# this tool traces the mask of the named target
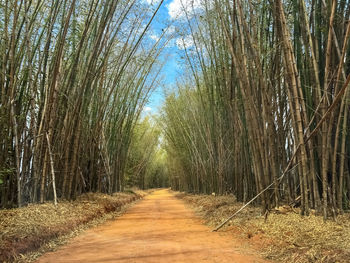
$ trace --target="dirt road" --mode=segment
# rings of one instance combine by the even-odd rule
[[[153,262],[188,262],[192,263],[203,262],[260,262],[265,262],[242,244],[238,244],[233,237],[225,233],[214,233],[181,201],[175,198],[167,189],[154,192],[138,203],[122,216],[115,220],[87,231],[83,234],[73,239],[65,246],[61,247],[58,251],[46,254],[40,258],[38,262]]]

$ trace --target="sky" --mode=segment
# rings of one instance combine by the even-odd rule
[[[149,101],[144,108],[144,112],[147,113],[154,114],[158,112],[164,100],[164,88],[170,89],[176,85],[176,81],[180,78],[183,73],[183,71],[180,65],[180,54],[183,49],[181,46],[182,41],[180,37],[175,34],[174,39],[169,43],[164,51],[163,57],[165,62],[166,62],[163,68],[161,76],[164,86],[161,85],[156,87],[156,88],[150,97]],[[188,10],[193,8],[195,9],[199,7],[199,0],[165,0],[151,25],[151,28],[148,35],[150,41],[157,41],[165,28],[169,27],[167,32],[172,33],[176,30],[175,28],[182,22],[185,16],[183,10],[184,7]],[[152,5],[156,7],[160,0],[142,0],[149,5]]]

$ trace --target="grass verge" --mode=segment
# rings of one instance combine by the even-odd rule
[[[337,217],[337,222],[331,221],[323,222],[323,217],[312,215],[305,217],[300,216],[297,211],[280,209],[270,213],[266,220],[260,213],[260,208],[252,207],[248,207],[230,221],[225,228],[219,230],[231,233],[244,242],[245,241],[258,250],[268,259],[278,262],[293,262],[297,263],[306,262],[324,262],[328,263],[343,262],[350,262],[350,214],[348,213]],[[214,228],[221,223],[241,207],[242,203],[237,202],[234,196],[222,196],[194,195],[179,193],[177,197],[184,200],[192,206],[200,216],[206,220],[207,224]]]
[[[111,196],[103,194],[91,193],[85,194],[81,196],[76,200],[71,202],[65,201],[60,201],[57,207],[52,203],[36,204],[29,205],[26,207],[14,209],[0,210],[0,262],[29,262],[34,260],[43,253],[52,250],[59,245],[63,244],[67,239],[87,228],[113,218],[121,213],[124,207],[136,200],[141,198],[147,193],[139,191],[140,192],[117,193]]]

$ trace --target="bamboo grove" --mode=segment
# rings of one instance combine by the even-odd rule
[[[0,207],[10,207],[30,202],[42,202],[58,198],[73,199],[82,192],[95,191],[110,193],[122,190],[124,185],[124,174],[132,132],[144,105],[157,80],[155,78],[162,66],[157,59],[164,46],[161,42],[151,43],[145,41],[145,35],[162,2],[154,8],[135,0],[120,1],[98,0],[0,0],[0,180]]]
[[[145,116],[136,124],[132,134],[131,143],[129,151],[129,156],[127,160],[125,175],[125,185],[128,187],[136,186],[140,189],[144,189],[166,187],[168,186],[168,180],[165,162],[166,162],[166,152],[160,147],[161,143],[161,130],[151,116]]]
[[[326,218],[349,208],[350,188],[350,167],[349,112],[350,92],[348,87],[350,72],[349,22],[350,2],[346,0],[299,0],[295,1],[271,0],[213,0],[203,0],[201,9],[187,9],[181,23],[183,55],[189,73],[178,85],[177,91],[169,94],[164,105],[161,120],[166,139],[167,162],[172,188],[198,193],[235,194],[238,200],[245,202],[267,188],[261,195],[259,202],[264,210],[279,205],[283,202],[292,203],[300,199],[301,214],[308,215],[311,208]]]

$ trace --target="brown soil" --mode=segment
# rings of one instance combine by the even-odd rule
[[[49,253],[41,257],[38,262],[163,262],[266,262],[246,245],[238,242],[230,234],[224,233],[211,232],[210,228],[204,225],[202,221],[180,200],[176,199],[172,193],[167,190],[160,190],[154,192],[133,207],[121,217],[116,220],[87,231],[83,234],[71,240],[69,244],[65,245],[55,252]]]

